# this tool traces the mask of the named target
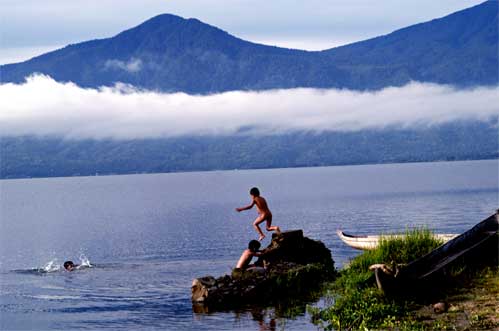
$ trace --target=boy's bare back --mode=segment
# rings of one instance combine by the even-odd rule
[[[270,209],[269,211],[268,205],[266,201],[263,197],[259,196],[253,198],[253,201],[257,208],[258,213],[262,215],[271,214]]]

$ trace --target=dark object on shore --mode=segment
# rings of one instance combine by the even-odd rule
[[[209,276],[194,279],[192,285],[192,300],[195,305],[193,309],[197,312],[215,309],[228,309],[248,304],[261,303],[268,303],[294,296],[302,295],[319,286],[322,281],[332,278],[335,274],[334,265],[329,249],[321,242],[304,237],[302,230],[296,230],[273,235],[270,245],[262,251],[263,255],[259,258],[255,264],[266,269],[260,268],[250,270],[234,269],[231,275],[227,275],[217,278]]]
[[[449,306],[447,302],[439,302],[432,305],[433,310],[435,313],[440,314],[448,311]]]
[[[474,226],[474,227],[422,257],[397,270],[392,274],[384,272],[382,267],[374,268],[377,284],[386,294],[399,296],[410,295],[424,295],[435,290],[449,282],[451,272],[453,267],[465,267],[472,270],[487,266],[497,266],[499,262],[499,250],[498,246],[499,230],[499,214],[496,213]]]

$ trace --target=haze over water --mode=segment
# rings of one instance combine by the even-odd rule
[[[408,227],[425,225],[437,232],[461,233],[494,212],[499,207],[498,160],[312,168],[185,173],[120,176],[11,180],[0,180],[0,329],[107,329],[258,330],[269,325],[274,318],[278,329],[293,330],[315,329],[305,314],[288,320],[271,308],[238,313],[228,312],[205,315],[193,313],[190,300],[190,286],[193,278],[209,274],[217,276],[230,272],[248,241],[257,237],[251,224],[256,215],[254,210],[238,214],[233,210],[250,202],[248,191],[252,186],[258,186],[274,214],[274,223],[284,230],[303,229],[306,236],[323,241],[332,252],[334,260],[339,267],[358,253],[342,244],[334,233],[339,228],[352,233],[374,233],[403,231]],[[58,270],[61,263],[68,259],[79,262],[81,257],[94,266],[71,273]]]

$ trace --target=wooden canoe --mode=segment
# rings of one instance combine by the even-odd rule
[[[387,239],[394,238],[404,238],[405,234],[379,235],[369,235],[359,236],[348,234],[340,230],[337,230],[337,234],[342,241],[349,246],[356,249],[363,250],[372,250],[377,248],[382,237]],[[453,239],[459,235],[455,234],[434,234],[435,237],[443,241],[444,243],[448,241]]]
[[[440,287],[435,284],[446,284],[452,276],[452,266],[460,267],[465,266],[470,269],[479,268],[485,266],[497,266],[499,262],[499,213],[497,212],[470,229],[424,256],[411,262],[397,271],[395,275],[386,274],[381,268],[374,268],[377,284],[385,293],[400,295],[407,294],[414,295],[434,291]]]

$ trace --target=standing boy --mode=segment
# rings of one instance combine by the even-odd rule
[[[255,204],[259,215],[254,222],[253,225],[260,236],[258,240],[261,241],[266,237],[260,228],[259,224],[266,221],[266,231],[276,231],[276,233],[280,233],[280,228],[277,226],[271,226],[272,220],[272,215],[268,207],[266,200],[260,196],[259,188],[254,187],[250,190],[250,194],[252,198],[252,203],[246,207],[236,208],[236,211],[239,212],[251,209]]]

